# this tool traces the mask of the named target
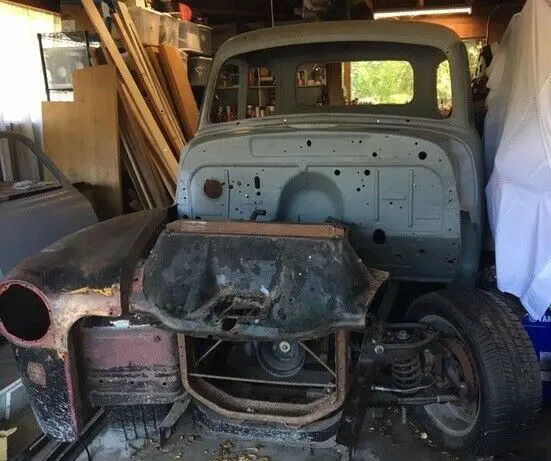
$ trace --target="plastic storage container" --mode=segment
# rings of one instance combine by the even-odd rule
[[[167,14],[162,14],[160,17],[160,27],[159,42],[160,44],[165,43],[175,47],[179,47],[179,19],[171,16]]]
[[[137,7],[130,7],[128,10],[136,27],[139,36],[141,41],[144,45],[153,45],[155,46],[159,44],[160,25],[161,19],[161,14],[155,11]]]
[[[212,30],[210,27],[189,22],[180,21],[179,32],[179,48],[187,52],[202,55],[211,55],[211,36]]]
[[[187,52],[200,52],[201,49],[200,42],[198,24],[190,22],[180,21],[179,28],[179,48]]]
[[[534,320],[527,313],[523,320],[524,326],[533,344],[540,365],[543,393],[543,399],[547,402],[551,402],[551,309],[548,310],[543,318],[539,320]]]
[[[207,82],[211,67],[212,63],[212,58],[198,56],[189,57],[188,62],[188,75],[191,86],[205,86]]]
[[[209,57],[212,53],[212,28],[204,25],[198,25],[199,33],[201,48],[201,54]]]
[[[184,51],[185,50],[179,49],[179,54],[182,61],[187,68],[188,55],[189,54]]]

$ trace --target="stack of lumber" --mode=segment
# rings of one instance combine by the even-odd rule
[[[187,141],[195,135],[198,123],[198,110],[187,75],[187,69],[178,49],[165,43],[155,47],[145,47],[141,42],[135,26],[125,4],[118,1],[118,11],[113,14],[113,21],[128,56],[123,57],[92,0],[81,0],[84,8],[100,39],[106,61],[115,65],[118,77],[117,90],[119,98],[119,121],[123,163],[131,179],[142,207],[147,209],[172,203],[174,198],[179,156]]]

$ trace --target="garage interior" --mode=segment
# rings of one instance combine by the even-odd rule
[[[550,0],[100,0],[0,0],[0,300],[0,460],[86,461],[119,459],[216,461],[367,460],[551,460],[551,290],[548,227],[551,162],[551,95]]]

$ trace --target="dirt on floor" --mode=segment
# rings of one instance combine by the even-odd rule
[[[212,433],[194,425],[189,415],[185,415],[165,447],[160,448],[156,440],[149,438],[127,441],[121,429],[116,424],[108,426],[89,447],[92,460],[110,460],[207,461],[340,461],[347,459],[342,453],[330,448],[302,446],[289,446],[275,441],[238,438]],[[408,417],[404,425],[400,410],[395,408],[373,410],[368,412],[357,449],[352,456],[352,461],[388,461],[407,460],[440,461],[476,461],[469,457],[457,457],[438,449],[423,430]],[[515,453],[502,457],[487,458],[497,461],[551,461],[551,442],[548,431],[551,426],[551,407],[545,410],[543,421],[529,443]],[[87,455],[83,454],[77,461],[88,461]]]

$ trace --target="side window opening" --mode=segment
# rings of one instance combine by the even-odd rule
[[[452,101],[451,78],[449,61],[446,59],[439,64],[436,71],[436,93],[438,110],[443,118],[450,117],[452,110]]]
[[[467,39],[463,41],[466,48],[467,55],[469,64],[469,69],[471,78],[475,77],[479,59],[480,54],[485,42],[484,40],[480,39]]]
[[[240,69],[237,64],[227,62],[222,67],[218,75],[216,86],[216,91],[211,109],[210,117],[212,122],[217,123],[232,121],[238,119],[238,99],[240,80]]]
[[[247,104],[246,117],[249,118],[263,117],[275,114],[276,103],[275,92],[275,78],[271,69],[266,66],[250,66],[248,72],[248,85]]]
[[[249,65],[246,76],[247,91],[245,117],[250,118],[263,117],[275,114],[276,109],[275,86],[275,76],[271,69],[267,66]],[[244,113],[239,111],[240,72],[242,67],[236,63],[226,63],[219,72],[214,100],[211,109],[211,122],[219,123],[238,120]]]

